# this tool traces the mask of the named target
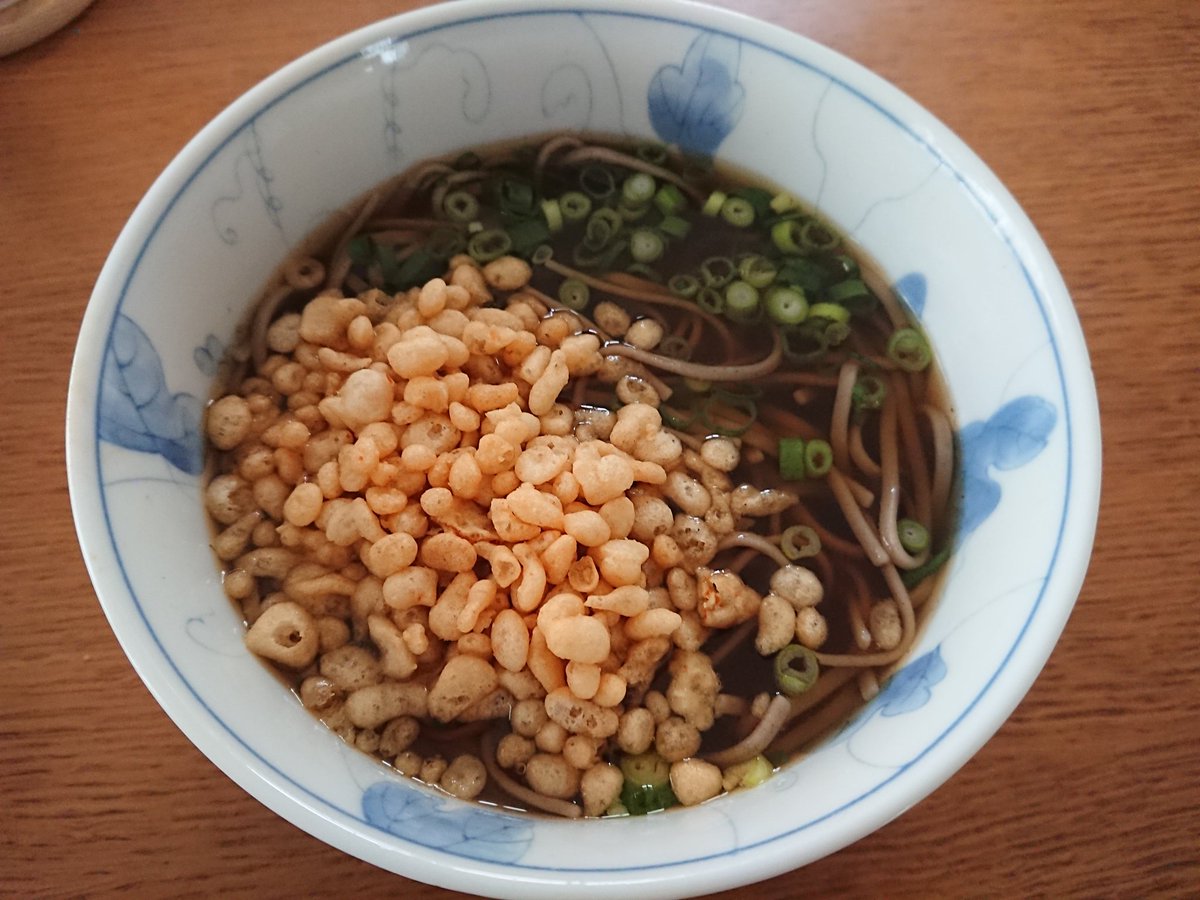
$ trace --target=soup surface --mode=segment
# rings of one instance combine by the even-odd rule
[[[258,304],[206,420],[212,476],[205,491],[226,592],[247,618],[247,646],[287,678],[304,705],[349,743],[452,795],[573,817],[647,813],[756,785],[871,698],[912,644],[950,546],[954,463],[952,424],[925,336],[860,253],[797,199],[655,146],[560,134],[420,164],[330,222],[282,266]]]

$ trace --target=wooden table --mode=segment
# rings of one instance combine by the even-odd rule
[[[868,65],[927,106],[979,152],[1023,204],[1058,260],[1082,318],[1100,391],[1105,445],[1104,493],[1093,564],[1073,617],[1040,680],[1001,732],[946,786],[894,823],[834,856],[760,886],[764,899],[814,895],[1180,895],[1200,884],[1200,277],[1200,4],[1180,0],[726,0],[725,4],[802,32]],[[100,0],[64,31],[0,63],[0,249],[3,388],[0,547],[0,891],[22,896],[130,892],[136,896],[208,894],[448,897],[449,893],[400,879],[320,844],[259,805],[205,760],[161,712],[126,662],[97,605],[75,542],[66,486],[62,440],[67,379],[78,323],[99,268],[124,221],[154,177],[197,130],[232,99],[285,62],[340,33],[421,3],[410,0],[175,0],[169,3]]]

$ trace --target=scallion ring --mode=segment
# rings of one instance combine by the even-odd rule
[[[447,194],[443,201],[443,210],[448,218],[456,222],[467,222],[475,218],[479,211],[479,202],[473,194],[463,190],[458,190]]]
[[[774,662],[774,672],[776,684],[783,694],[793,697],[802,694],[810,689],[817,683],[819,676],[819,666],[815,653],[810,649],[799,644],[789,644],[776,654]]]
[[[563,305],[573,310],[582,310],[587,307],[590,297],[590,290],[587,284],[578,279],[568,278],[561,283],[558,292],[558,296]]]
[[[912,328],[903,328],[894,332],[888,341],[886,353],[889,358],[904,370],[911,372],[921,371],[928,367],[933,358],[928,342],[920,332]]]
[[[778,324],[785,325],[796,325],[804,321],[808,316],[810,312],[808,301],[803,291],[798,288],[776,286],[769,291],[766,298],[766,310],[769,317]]]
[[[512,248],[512,241],[509,235],[501,229],[487,229],[472,236],[467,246],[467,252],[477,262],[484,263],[505,255]]]
[[[802,481],[806,476],[805,453],[805,441],[798,437],[785,437],[778,440],[778,464],[781,478],[788,481]]]
[[[781,534],[780,548],[786,558],[792,561],[817,556],[821,551],[822,547],[819,535],[811,526],[797,524],[789,527]]]
[[[810,439],[804,447],[804,455],[805,473],[807,477],[812,478],[824,477],[832,469],[833,461],[833,454],[831,446],[828,442],[822,439]]]
[[[907,518],[897,521],[897,532],[903,549],[910,554],[918,554],[928,549],[930,537],[928,530],[920,522]]]

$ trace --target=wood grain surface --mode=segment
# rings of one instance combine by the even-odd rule
[[[759,886],[755,896],[1194,896],[1200,883],[1200,239],[1200,3],[1176,0],[728,0],[723,4],[799,31],[869,66],[928,107],[974,148],[1017,196],[1047,242],[1071,289],[1089,344],[1100,394],[1104,433],[1104,495],[1093,563],[1073,617],[1040,679],[998,735],[939,791],[893,823],[835,855]],[[171,0],[99,0],[67,29],[0,62],[0,459],[0,891],[15,896],[108,895],[402,896],[432,900],[454,894],[398,878],[323,845],[259,805],[210,764],[161,712],[120,651],[95,599],[75,542],[65,478],[63,428],[67,380],[78,325],[97,272],[127,216],[159,171],[195,132],[230,101],[288,60],[343,32],[418,4],[409,0]]]

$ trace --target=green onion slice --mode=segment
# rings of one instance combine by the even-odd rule
[[[588,195],[578,191],[568,191],[558,198],[559,207],[564,219],[571,222],[581,221],[587,218],[592,209],[592,201]]]
[[[673,276],[668,280],[667,285],[672,294],[685,299],[689,299],[697,295],[701,286],[699,280],[694,276],[687,274],[678,274]]]
[[[806,525],[793,525],[782,532],[780,549],[788,560],[795,561],[816,556],[821,552],[822,547],[819,535],[814,529]]]
[[[548,228],[551,234],[558,233],[562,229],[564,220],[560,204],[558,200],[554,199],[548,199],[541,201],[540,206]]]
[[[876,375],[869,373],[860,373],[852,390],[852,404],[856,410],[876,410],[881,408],[887,395],[888,387],[886,381]]]
[[[458,190],[447,194],[443,201],[443,209],[447,217],[456,222],[466,222],[475,218],[479,211],[479,202],[473,194],[463,190]]]
[[[906,518],[897,521],[897,529],[900,541],[904,550],[911,554],[918,554],[929,548],[929,531],[918,521]]]
[[[612,170],[606,166],[594,165],[589,165],[581,169],[578,176],[579,187],[593,199],[602,200],[612,195],[616,189],[616,181]]]
[[[751,202],[743,197],[736,196],[728,197],[722,205],[720,212],[723,219],[730,224],[739,228],[749,227],[755,221],[755,210]]]
[[[622,186],[622,201],[630,206],[641,207],[649,203],[654,197],[657,190],[657,184],[653,176],[643,172],[637,172],[626,178]]]
[[[714,288],[723,288],[732,281],[737,271],[735,264],[729,257],[717,256],[708,258],[701,264],[700,275],[702,282],[707,286]]]
[[[646,228],[640,228],[633,231],[630,237],[630,254],[637,263],[652,263],[661,257],[665,249],[665,243],[663,239],[657,232]]]
[[[749,316],[758,308],[760,300],[759,293],[756,287],[743,280],[735,280],[725,288],[725,305],[727,313],[732,316],[741,317]]]
[[[568,308],[574,310],[582,310],[587,307],[590,296],[590,289],[583,281],[573,278],[567,278],[561,284],[558,291],[559,300]]]
[[[789,644],[776,654],[774,662],[774,673],[777,686],[783,694],[794,697],[804,693],[815,685],[819,677],[819,666],[815,653],[810,649],[799,644]]]
[[[804,450],[804,460],[806,476],[810,478],[818,478],[827,475],[833,466],[833,453],[830,444],[822,439],[812,439],[806,443]]]
[[[797,288],[777,286],[768,292],[766,300],[766,310],[769,317],[774,321],[782,325],[796,325],[804,321],[811,314],[808,302],[803,291]]]
[[[702,207],[702,214],[711,217],[715,217],[720,213],[727,198],[725,193],[715,189],[709,196]]]
[[[911,373],[926,369],[932,360],[932,354],[928,342],[920,332],[912,328],[902,328],[893,333],[887,344],[887,356],[901,368]]]
[[[778,273],[778,268],[774,262],[763,256],[755,254],[744,256],[738,263],[738,272],[742,280],[760,290],[771,285]]]
[[[686,207],[686,198],[676,185],[669,183],[665,183],[658,190],[654,198],[655,205],[664,216],[671,216],[676,215]]]
[[[512,248],[512,240],[508,233],[500,229],[487,229],[472,236],[467,246],[467,251],[475,261],[481,263],[490,261],[506,254]]]
[[[758,411],[756,402],[752,398],[723,391],[714,391],[705,398],[700,407],[700,419],[702,424],[716,434],[726,437],[737,437],[742,435],[757,421]],[[742,413],[743,418],[739,420],[733,419],[727,414],[731,411]],[[722,407],[718,416],[717,405]]]
[[[804,479],[807,471],[805,460],[805,441],[801,438],[795,437],[779,438],[778,445],[778,456],[780,476],[785,480],[792,481],[799,481]]]

